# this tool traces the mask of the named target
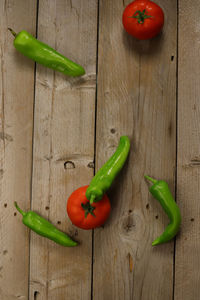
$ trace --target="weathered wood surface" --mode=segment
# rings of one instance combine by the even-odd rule
[[[93,168],[89,167],[94,159],[94,136],[95,106],[96,78],[97,6],[97,1],[55,1],[48,0],[39,2],[38,27],[38,38],[85,67],[87,73],[84,77],[72,79],[41,66],[37,66],[34,124],[33,176],[32,199],[32,208],[47,218],[59,228],[69,234],[82,243],[79,247],[71,249],[62,247],[31,233],[30,270],[30,300],[46,299],[50,300],[81,299],[89,299],[91,294],[92,231],[77,230],[68,220],[66,212],[66,201],[72,191],[81,186],[88,184],[93,175]]]
[[[14,208],[14,201],[17,201],[20,206],[25,210],[30,208],[31,167],[32,165],[32,136],[33,114],[34,84],[34,63],[26,59],[13,48],[13,37],[7,29],[9,26],[18,32],[24,28],[35,35],[36,23],[36,5],[35,1],[0,1],[0,108],[0,213],[0,300],[28,299],[28,293],[29,253],[29,231],[21,224],[21,218]]]
[[[199,1],[179,1],[179,28],[178,85],[178,155],[177,190],[177,200],[181,209],[183,222],[182,227],[181,234],[177,239],[176,247],[175,270],[175,300],[190,299],[195,300],[199,299],[200,291],[200,254],[200,224],[199,220],[200,212],[200,103],[199,99],[200,89],[199,80],[200,82],[199,41],[200,32],[199,21],[199,17],[200,5]],[[188,15],[187,22],[185,18],[186,13]]]
[[[198,300],[200,295],[199,280],[199,205],[200,125],[199,92],[200,68],[198,60],[200,31],[198,11],[200,7],[199,1],[179,1],[179,11],[177,11],[177,1],[155,1],[163,7],[165,14],[165,25],[163,33],[151,41],[142,42],[136,41],[124,32],[121,21],[123,9],[131,1],[125,0],[104,0],[16,1],[0,1],[0,117],[1,121],[0,140],[0,235],[0,299],[5,300],[23,299],[40,300],[92,299],[97,300]],[[126,133],[131,139],[131,152],[127,163],[109,193],[112,204],[111,217],[104,227],[93,232],[80,230],[71,225],[65,211],[66,201],[73,190],[88,183],[94,174],[93,164],[95,152],[95,172],[116,149],[119,137]],[[11,27],[17,31],[25,29],[73,60],[83,65],[87,74],[80,78],[68,78],[61,74],[37,65],[34,76],[34,63],[21,55],[13,47],[13,39],[6,27]],[[145,173],[168,181],[180,207],[183,218],[181,232],[175,241],[152,249],[151,242],[162,232],[168,221],[159,204],[149,195],[148,186],[143,177]],[[79,247],[71,249],[61,247],[31,232],[21,224],[21,217],[13,207],[15,199],[24,210],[31,208],[47,218],[59,228],[82,243]],[[97,100],[96,95],[96,48],[98,56]]]
[[[167,20],[163,34],[149,42],[136,42],[123,31],[121,20],[123,8],[123,1],[109,1],[100,1],[99,40],[99,60],[97,106],[96,165],[97,169],[104,163],[115,149],[121,135],[127,134],[131,139],[131,151],[128,162],[110,195],[113,207],[110,219],[104,228],[95,231],[94,238],[94,262],[93,295],[95,300],[106,299],[138,299],[173,299],[173,242],[156,248],[151,247],[151,242],[160,234],[166,225],[167,221],[159,204],[149,195],[147,186],[142,175],[146,173],[158,178],[162,178],[168,181],[172,189],[174,188],[174,173],[176,161],[176,57],[172,62],[170,57],[176,55],[176,10],[174,1],[165,2],[156,1],[162,5],[166,15],[170,16]]]

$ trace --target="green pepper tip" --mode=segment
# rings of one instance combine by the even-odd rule
[[[158,240],[157,239],[152,242],[152,246],[156,246],[156,245],[160,244]]]
[[[14,204],[16,208],[19,212],[21,214],[23,215],[21,216],[25,216],[27,214],[25,212],[20,209],[16,201],[15,200]]]
[[[158,181],[154,179],[147,175],[144,175],[144,178],[148,180],[154,184]]]
[[[12,34],[15,38],[16,36],[17,35],[15,31],[14,31],[10,28],[7,29],[12,33]]]
[[[73,242],[72,247],[78,246],[78,242],[74,241]]]

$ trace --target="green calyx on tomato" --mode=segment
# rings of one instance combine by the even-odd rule
[[[152,18],[152,16],[146,14],[146,10],[144,9],[143,11],[137,10],[131,18],[133,18],[137,19],[137,20],[139,24],[143,24],[145,20],[145,19],[150,18]]]
[[[93,211],[95,210],[95,207],[90,204],[90,202],[86,202],[88,203],[83,204],[85,203],[81,203],[81,205],[85,212],[85,219],[87,217],[89,213],[94,217],[95,217],[95,215]]]

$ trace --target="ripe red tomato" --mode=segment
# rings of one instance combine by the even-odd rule
[[[158,5],[151,1],[147,0],[135,0],[126,7],[123,13],[123,17],[122,19],[123,25],[126,31],[131,35],[135,37],[140,40],[150,39],[157,35],[161,30],[164,24],[164,14],[162,9]]]
[[[108,217],[110,213],[111,207],[109,199],[105,194],[102,199],[98,202],[96,202],[91,205],[87,198],[86,197],[86,191],[88,187],[89,186],[84,186],[74,191],[68,199],[67,204],[67,212],[69,217],[73,224],[80,228],[85,229],[90,229],[98,227],[104,224]]]

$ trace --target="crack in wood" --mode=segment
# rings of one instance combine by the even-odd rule
[[[133,259],[130,253],[128,253],[127,258],[128,256],[129,268],[129,269],[132,274],[133,268]]]
[[[195,159],[191,159],[191,164],[196,165],[200,165],[200,158],[193,158]]]
[[[3,46],[1,46],[1,71],[2,81],[1,79],[2,87],[2,119],[1,117],[2,123],[2,135],[3,137],[5,136],[4,132],[5,124],[5,100],[4,83],[4,67],[3,50]],[[5,139],[3,138],[2,141],[3,139],[4,151],[4,155],[5,153]]]
[[[184,165],[183,164],[183,168],[196,167],[200,166],[200,157],[193,157],[195,158],[191,159],[189,163]]]

